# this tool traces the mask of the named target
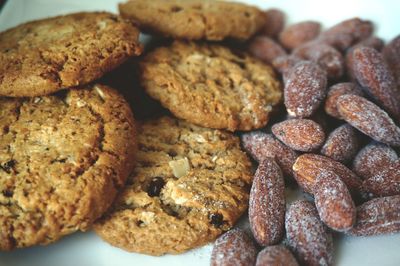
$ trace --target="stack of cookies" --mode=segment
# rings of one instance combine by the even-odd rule
[[[230,46],[230,42],[240,43],[250,38],[265,25],[265,14],[256,8],[242,4],[219,1],[146,0],[132,0],[119,6],[122,18],[108,13],[78,13],[24,24],[0,34],[0,122],[0,250],[8,250],[40,244],[45,245],[73,232],[92,228],[105,240],[115,246],[130,251],[154,255],[183,252],[211,241],[223,232],[229,230],[247,209],[252,178],[251,161],[241,149],[239,138],[232,132],[254,130],[265,126],[282,97],[281,85],[268,65]],[[130,107],[140,103],[126,101],[122,95],[130,92],[110,88],[97,80],[143,50],[138,41],[139,29],[163,40],[138,59],[140,85],[149,96],[161,103],[165,109],[159,117],[135,122]],[[129,90],[141,90],[136,84],[130,84]]]

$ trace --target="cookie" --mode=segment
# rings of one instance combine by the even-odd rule
[[[183,119],[200,126],[221,129],[227,129],[231,131],[257,129],[265,126],[268,121],[272,108],[281,101],[282,95],[281,85],[275,77],[273,69],[261,62],[247,55],[216,44],[198,44],[191,42],[175,41],[169,46],[159,47],[145,56],[141,63],[141,82],[144,88],[150,96],[158,100],[177,117]]]
[[[106,241],[113,245],[131,252],[136,252],[154,255],[161,255],[167,253],[176,254],[204,244],[215,239],[218,235],[232,227],[235,222],[247,209],[250,184],[252,179],[251,170],[251,164],[245,153],[241,151],[238,138],[230,133],[218,130],[203,128],[168,117],[163,117],[156,120],[151,120],[143,124],[139,130],[138,139],[137,165],[128,179],[126,187],[117,198],[110,211],[94,225],[95,232]]]
[[[134,20],[139,26],[144,31],[169,37],[181,39],[196,40],[204,39],[209,40],[221,40],[229,37],[244,40],[248,39],[262,28],[266,21],[265,15],[258,8],[240,3],[222,1],[206,0],[131,0],[125,3],[119,4],[119,10],[122,17],[128,18]]]
[[[0,33],[0,95],[16,97],[29,97],[46,95],[65,88],[81,85],[93,81],[122,63],[130,56],[140,54],[142,49],[138,42],[139,30],[129,22],[109,13],[94,13],[78,13],[35,21],[20,25],[7,31]]]
[[[26,247],[38,244],[45,245],[55,241],[61,237],[79,230],[87,230],[98,217],[102,215],[112,202],[118,190],[122,188],[128,175],[132,171],[135,148],[135,127],[132,114],[126,101],[113,89],[100,85],[93,85],[84,89],[74,89],[55,95],[31,98],[0,98],[0,251]]]

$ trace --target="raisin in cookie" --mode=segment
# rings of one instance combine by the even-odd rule
[[[46,95],[61,89],[85,84],[100,77],[126,60],[130,56],[139,54],[142,49],[138,41],[139,30],[130,23],[110,13],[94,13],[78,13],[25,23],[0,34],[0,95],[20,97],[25,96],[37,96]]]
[[[281,101],[282,95],[281,85],[275,77],[272,69],[263,63],[245,54],[240,54],[220,45],[214,44],[198,44],[191,42],[174,41],[170,46],[158,48],[146,55],[141,64],[141,83],[150,96],[160,101],[162,105],[168,109],[176,116],[201,126],[220,129],[237,130],[249,130],[264,127],[268,121],[272,108]]]
[[[83,89],[73,89],[57,95],[29,98],[0,98],[0,251],[26,247],[38,244],[44,245],[55,241],[61,237],[79,230],[87,230],[92,224],[111,204],[117,192],[124,184],[133,167],[133,158],[136,147],[134,121],[127,102],[113,89],[100,85],[96,85]]]
[[[245,153],[241,151],[238,138],[228,132],[200,127],[168,117],[161,118],[144,123],[139,131],[138,142],[137,165],[132,174],[128,179],[126,188],[117,198],[110,212],[97,222],[94,227],[96,232],[105,240],[115,246],[129,251],[155,255],[161,255],[165,253],[180,253],[213,240],[224,231],[229,229],[247,208],[249,188],[252,179],[250,162]]]
[[[261,29],[266,22],[264,13],[255,7],[243,4],[223,1],[205,0],[131,0],[127,2],[119,5],[120,14],[124,17],[132,19],[139,24],[139,27],[145,31],[170,37],[182,39],[197,40],[201,39],[212,40],[221,40],[228,37],[244,40],[249,38]]]

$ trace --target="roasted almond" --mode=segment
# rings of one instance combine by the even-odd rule
[[[365,236],[387,234],[395,233],[400,231],[400,196],[388,196],[390,197],[385,197],[373,199],[357,207],[357,212],[356,223],[351,230],[346,233],[357,236]]]
[[[347,187],[340,177],[335,172],[322,172],[316,179],[316,184],[314,187],[314,197],[317,210],[321,219],[328,227],[337,231],[346,231],[352,228],[355,222],[356,214],[356,208],[349,191]]]
[[[267,63],[272,63],[275,58],[286,55],[287,54],[285,50],[281,47],[282,46],[272,39],[266,36],[258,36],[254,38],[253,38],[249,44],[247,50],[248,48],[249,53]]]
[[[363,181],[362,186],[362,190],[370,194],[369,197],[376,197],[389,196],[400,195],[400,160],[395,161],[397,162],[392,163],[386,168],[367,179]]]
[[[290,73],[288,72],[298,63],[304,59],[302,59],[294,55],[284,55],[278,57],[273,60],[272,64],[276,70],[284,76]]]
[[[249,208],[249,220],[251,229],[254,237],[258,243],[262,246],[272,245],[278,243],[282,238],[284,233],[285,211],[285,190],[284,181],[281,170],[272,158],[266,158],[259,164],[256,172],[254,178],[250,193]]]
[[[314,192],[314,187],[316,184],[316,178],[320,175],[324,173],[331,172],[336,173],[340,177],[350,190],[358,191],[361,185],[361,179],[357,176],[349,169],[344,165],[328,157],[320,155],[314,154],[304,154],[299,156],[293,166],[294,176],[298,184],[307,192],[313,194]]]
[[[286,216],[285,227],[286,227],[287,243],[294,253],[301,265],[332,265],[332,256],[333,250],[332,237],[330,233],[328,233],[326,228],[319,218],[315,206],[310,202],[303,200],[298,200],[290,206]]]
[[[298,264],[292,253],[284,246],[282,245],[277,245],[273,246],[269,246],[260,251],[257,257],[256,266],[298,266]]]
[[[286,49],[291,50],[301,45],[314,39],[319,35],[321,28],[321,23],[314,21],[304,21],[289,26],[285,29],[279,34],[279,41]]]
[[[325,139],[325,134],[323,128],[317,123],[312,120],[306,119],[290,119],[273,125],[272,130],[273,134],[281,141],[288,146],[293,149],[299,151],[309,152],[317,149],[324,143]]]
[[[227,232],[218,238],[215,243],[212,252],[211,257],[211,261],[210,265],[215,266],[229,266],[236,265],[251,266],[255,264],[257,255],[257,250],[251,238],[242,230],[238,228],[236,228]]]
[[[352,160],[356,154],[360,146],[359,137],[356,130],[348,124],[344,124],[331,132],[321,150],[321,154],[331,158],[342,163],[346,163]]]
[[[282,10],[271,8],[273,9],[269,9],[264,12],[265,16],[265,23],[260,33],[263,35],[270,36],[268,37],[276,38],[283,29],[284,28],[285,20],[285,15]]]
[[[400,146],[400,130],[386,112],[373,103],[362,97],[355,95],[343,95],[338,98],[337,103],[338,110],[343,119],[356,128],[376,141],[382,142],[392,146]]]
[[[283,174],[286,176],[293,176],[292,167],[298,155],[295,151],[285,145],[271,135],[260,131],[256,131],[254,132],[246,133],[241,136],[241,140],[244,148],[256,161],[260,162],[266,158],[274,158],[275,160],[282,170]]]
[[[397,81],[398,87],[398,92],[400,89],[400,35],[399,35],[387,44],[382,51],[384,58],[395,77]]]
[[[301,61],[295,65],[287,76],[284,89],[284,101],[287,111],[290,116],[303,118],[311,116],[318,108],[326,96],[326,90],[327,80],[326,73],[318,64],[307,61]]]

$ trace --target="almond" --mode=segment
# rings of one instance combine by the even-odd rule
[[[370,193],[370,197],[376,197],[389,196],[400,195],[400,160],[390,164],[388,167],[377,173],[373,176],[363,181],[362,186],[362,190],[365,192]]]
[[[269,9],[264,12],[266,18],[265,20],[265,24],[261,31],[261,34],[274,38],[278,36],[281,31],[283,30],[285,22],[285,15],[282,10],[276,9]]]
[[[400,196],[388,196],[390,197],[385,197],[373,199],[357,207],[357,214],[356,223],[350,231],[346,232],[351,235],[360,236],[365,236],[396,233],[400,231]]]
[[[241,229],[236,228],[227,232],[218,238],[215,243],[212,251],[211,258],[211,266],[227,266],[236,265],[251,266],[255,264],[257,254],[257,250],[251,238]]]
[[[255,174],[250,193],[249,210],[249,220],[251,229],[256,240],[260,245],[265,246],[278,243],[282,239],[284,232],[285,210],[285,189],[283,176],[279,167],[272,158],[265,158],[259,165]]]
[[[385,46],[382,52],[385,60],[387,63],[397,81],[398,86],[398,90],[400,90],[400,36],[398,36],[395,38]]]
[[[292,68],[298,63],[303,60],[299,57],[294,55],[284,55],[278,57],[273,60],[272,64],[277,71],[283,75],[287,75]]]
[[[319,35],[321,28],[321,24],[315,21],[304,21],[289,26],[280,33],[279,38],[280,43],[287,49],[291,50],[305,43],[314,39]]]
[[[348,124],[344,124],[331,132],[321,150],[321,154],[331,158],[342,163],[346,163],[352,160],[356,154],[358,150],[360,145],[359,141],[359,137],[356,130]]]
[[[337,109],[337,99],[341,96],[347,94],[351,94],[360,96],[364,96],[364,94],[360,87],[357,84],[349,82],[346,82],[342,83],[338,83],[330,87],[328,91],[326,99],[324,108],[326,113],[333,117],[340,119],[342,119],[342,118]]]
[[[258,36],[254,38],[253,38],[249,44],[247,49],[252,55],[260,59],[266,63],[272,63],[275,58],[286,55],[287,54],[285,50],[281,47],[282,46],[272,39],[266,36]]]
[[[361,178],[365,180],[370,178],[381,172],[389,167],[390,165],[398,160],[398,157],[395,150],[385,144],[373,142],[369,144],[359,151],[355,158],[353,162],[353,169],[356,174]]]
[[[349,191],[347,187],[340,177],[335,172],[322,172],[316,179],[316,184],[314,188],[314,197],[317,210],[322,221],[329,227],[337,231],[346,231],[352,228],[353,224],[355,223],[356,213],[356,208]]]
[[[278,139],[291,148],[298,151],[302,151],[306,152],[318,149],[325,141],[325,134],[323,128],[317,123],[312,120],[306,119],[290,119],[276,124],[272,126],[272,132]]]
[[[362,97],[355,95],[343,95],[338,98],[337,104],[338,110],[344,120],[365,134],[378,141],[394,146],[400,146],[400,129],[388,115],[386,112],[373,103]]]
[[[242,144],[244,148],[256,161],[260,162],[266,158],[274,158],[275,160],[282,170],[283,174],[286,176],[293,176],[292,167],[298,155],[297,153],[276,139],[270,134],[259,131],[254,132],[246,133],[241,136]]]
[[[330,158],[321,155],[313,154],[304,154],[299,156],[293,166],[294,176],[298,184],[307,192],[313,194],[314,192],[314,187],[316,183],[316,178],[323,173],[331,172],[335,173],[340,177],[350,190],[358,191],[361,185],[361,181],[359,177],[355,175],[352,171],[342,164]]]
[[[286,216],[286,222],[285,224],[287,236],[287,243],[294,253],[301,265],[332,265],[332,259],[333,247],[331,234],[327,232],[326,228],[322,222],[319,219],[317,211],[314,205],[310,202],[303,200],[298,200],[290,206]]]
[[[284,246],[282,245],[277,245],[273,246],[269,246],[260,251],[257,257],[256,266],[298,266],[298,264],[292,253]]]
[[[327,81],[326,72],[319,66],[315,63],[306,61],[301,61],[295,65],[287,76],[284,89],[284,101],[287,111],[290,116],[303,118],[311,116],[319,107],[326,95],[326,89]]]

